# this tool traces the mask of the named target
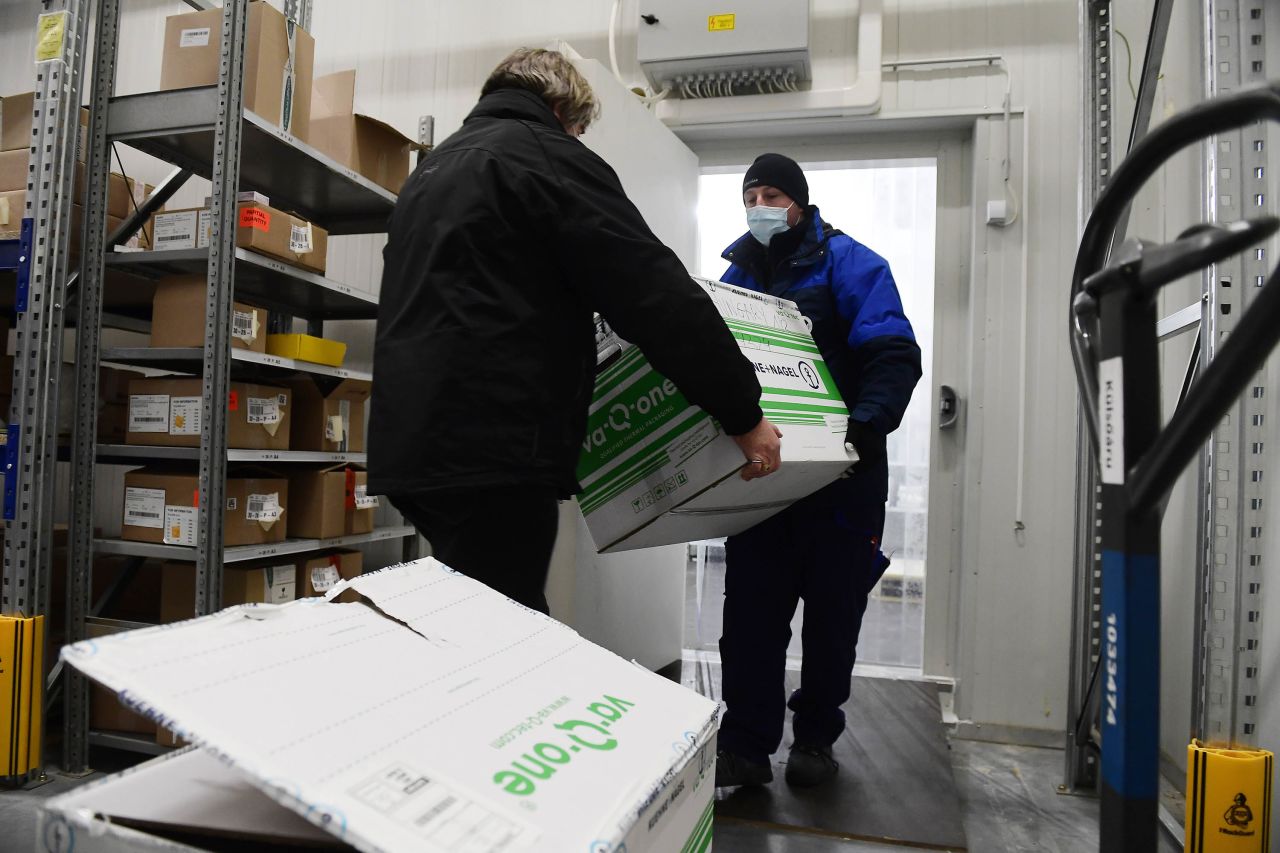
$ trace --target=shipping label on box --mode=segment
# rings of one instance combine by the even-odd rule
[[[124,525],[160,529],[165,526],[165,504],[166,494],[163,489],[128,487],[125,491]]]
[[[761,381],[763,414],[783,430],[781,470],[746,484],[737,475],[745,461],[739,448],[712,417],[689,402],[672,382],[656,372],[636,346],[624,345],[621,356],[599,373],[577,474],[584,490],[577,500],[600,552],[678,543],[739,533],[837,478],[855,459],[844,448],[848,411],[809,332],[807,322],[794,303],[712,281],[694,279],[710,297]]]
[[[210,236],[211,224],[210,211],[206,209],[156,213],[153,217],[153,244],[156,250],[175,250],[205,248],[210,245]]]
[[[142,433],[167,433],[169,429],[170,407],[170,396],[162,394],[141,394],[129,396],[129,432]]]
[[[568,628],[428,559],[336,584],[323,599],[303,599],[264,612],[250,604],[194,620],[66,646],[62,658],[121,697],[125,705],[199,746],[259,792],[357,849],[557,853],[569,850],[625,850],[636,853],[708,849],[718,709],[715,703],[593,645]],[[90,789],[49,802],[47,812],[82,828],[85,814],[112,814]],[[414,660],[407,682],[368,660]],[[332,602],[349,589],[366,597],[380,609]],[[272,697],[276,713],[265,715],[245,695]],[[343,672],[344,690],[332,690],[332,672]],[[277,832],[290,837],[296,829],[281,820]]]
[[[269,566],[264,569],[264,588],[263,601],[272,604],[284,604],[296,598],[296,581],[297,567],[291,563],[277,566]]]

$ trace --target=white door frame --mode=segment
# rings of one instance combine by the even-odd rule
[[[968,392],[971,384],[971,321],[974,124],[972,120],[941,130],[935,127],[917,132],[863,134],[804,139],[763,128],[760,138],[744,139],[740,128],[729,138],[687,140],[704,169],[749,163],[760,153],[775,150],[804,162],[875,161],[933,158],[937,161],[937,205],[932,388],[927,389],[933,412],[937,412],[941,384],[955,388],[961,398],[961,416],[954,430],[931,430],[928,549],[926,579],[923,672],[924,677],[957,679],[960,644],[963,507]]]

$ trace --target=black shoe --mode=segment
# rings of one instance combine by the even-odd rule
[[[717,754],[715,781],[715,787],[733,787],[747,785],[763,785],[772,781],[774,775],[770,763],[757,763],[727,750],[720,750]]]
[[[828,783],[836,777],[840,767],[833,756],[831,746],[796,743],[791,748],[785,774],[786,783],[796,787],[814,787]]]

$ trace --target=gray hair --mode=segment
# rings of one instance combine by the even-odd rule
[[[492,72],[482,88],[482,96],[504,88],[524,89],[537,95],[551,107],[558,108],[562,122],[569,128],[577,127],[584,131],[600,114],[601,108],[588,82],[568,58],[559,52],[543,49],[519,48],[503,60]]]

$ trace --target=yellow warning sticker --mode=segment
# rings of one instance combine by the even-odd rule
[[[710,32],[735,30],[736,22],[736,14],[720,14],[709,16],[708,23],[708,28]]]
[[[67,11],[46,13],[39,16],[37,28],[36,63],[61,59],[63,55],[63,49],[69,15]]]

